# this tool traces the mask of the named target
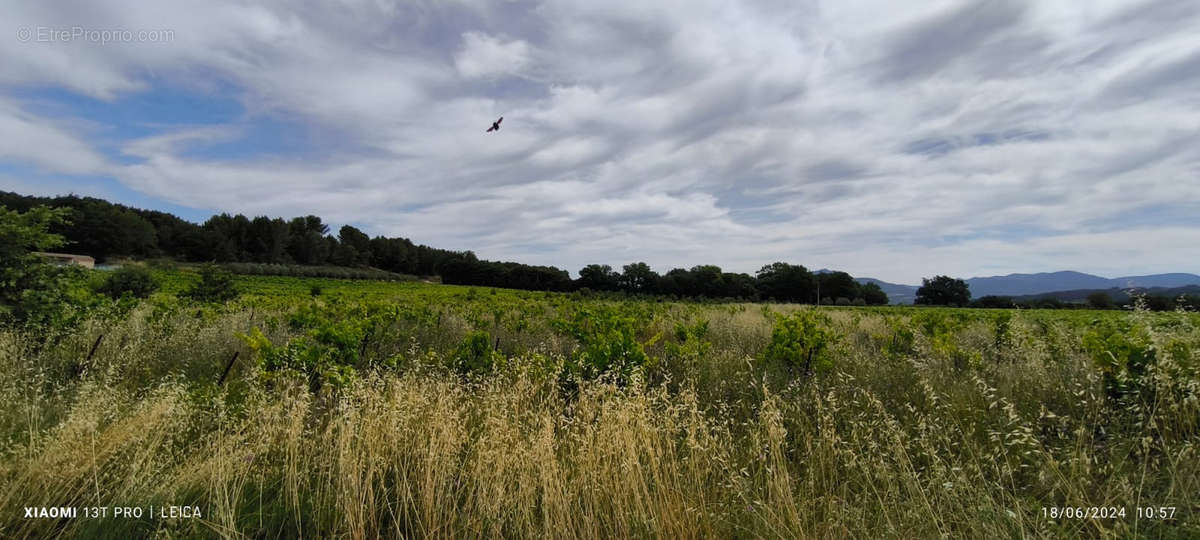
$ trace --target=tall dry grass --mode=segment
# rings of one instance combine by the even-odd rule
[[[258,324],[249,313],[235,311],[208,317],[140,311],[121,321],[97,322],[51,345],[14,333],[0,333],[0,433],[4,435],[0,472],[0,537],[398,537],[919,538],[1194,537],[1200,533],[1200,466],[1196,380],[1162,379],[1156,401],[1143,410],[1117,410],[1104,396],[1098,372],[1079,347],[1080,327],[1018,318],[1003,350],[998,350],[987,322],[975,322],[958,333],[959,344],[987,360],[965,367],[935,349],[920,335],[909,355],[886,354],[889,331],[906,321],[870,312],[833,309],[831,316],[844,338],[834,372],[807,380],[784,381],[752,361],[770,334],[770,320],[756,308],[711,307],[700,313],[710,318],[712,349],[705,357],[632,384],[585,383],[572,395],[521,362],[501,373],[469,381],[428,364],[365,375],[340,392],[313,393],[303,381],[259,384],[244,363],[226,388],[213,384],[239,342],[231,336]],[[201,519],[23,519],[24,506],[196,505]],[[1042,506],[1177,506],[1176,520],[1044,520]],[[1197,337],[1191,318],[1184,316],[1155,335],[1160,340]],[[76,377],[75,367],[100,334],[105,336],[94,360]],[[432,344],[412,341],[414,356],[445,353]],[[564,355],[560,342],[533,333],[520,339],[560,343],[539,352]]]

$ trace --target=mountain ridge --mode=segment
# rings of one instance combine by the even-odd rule
[[[1004,275],[975,277],[965,279],[972,297],[976,299],[985,296],[1004,296],[1015,297],[1050,294],[1068,291],[1127,289],[1177,288],[1200,284],[1200,275],[1181,272],[1125,276],[1111,278],[1070,270],[1053,272],[1031,273],[1016,273]],[[869,277],[855,277],[859,283],[876,283],[888,294],[890,303],[913,303],[919,285],[900,284]],[[826,268],[815,273],[830,272]]]
[[[976,277],[965,280],[975,298],[992,295],[997,296],[1016,296],[1040,294],[1071,290],[1125,288],[1180,287],[1191,285],[1200,285],[1200,275],[1185,273],[1170,273],[1126,276],[1110,278],[1074,271],[1064,271],[1026,274],[1010,274],[1003,276]]]

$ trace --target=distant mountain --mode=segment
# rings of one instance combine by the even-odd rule
[[[1017,296],[1076,289],[1100,289],[1114,286],[1109,279],[1098,276],[1071,271],[1030,274],[1011,274],[1004,276],[978,277],[966,279],[972,298],[977,298],[990,295],[1001,296]]]
[[[1200,286],[1200,275],[1185,273],[1173,273],[1109,278],[1073,271],[1062,271],[1049,273],[1013,274],[1002,276],[976,277],[965,280],[968,285],[973,299],[991,295],[1030,299],[1051,294],[1063,301],[1082,301],[1088,294],[1098,291],[1108,292],[1114,300],[1122,301],[1128,297],[1122,290],[1132,289],[1153,294],[1163,294],[1181,292],[1167,289],[1178,289],[1190,286]],[[854,278],[861,284],[876,283],[889,297],[890,304],[913,304],[919,285],[896,284],[869,277]],[[814,272],[818,274],[833,272],[823,268]]]
[[[855,281],[861,284],[874,283],[878,285],[888,296],[890,304],[910,304],[914,302],[915,298],[915,294],[918,286],[912,285],[896,284],[883,281],[875,278],[863,277],[854,277]],[[815,274],[824,274],[836,272],[836,270],[832,270],[825,268],[821,268],[812,272]]]
[[[978,277],[966,280],[973,299],[990,295],[1003,296],[1023,296],[1064,291],[1092,290],[1118,288],[1180,287],[1188,285],[1200,285],[1200,275],[1181,273],[1161,274],[1141,276],[1129,276],[1112,279],[1094,275],[1071,271],[1030,274],[1011,274],[1004,276]]]
[[[1200,285],[1188,285],[1180,287],[1151,287],[1095,289],[1068,290],[1011,297],[1014,302],[1025,302],[1051,298],[1066,302],[1085,302],[1088,296],[1097,292],[1102,292],[1108,295],[1111,300],[1120,303],[1128,301],[1130,297],[1130,293],[1173,298],[1180,296],[1200,296]]]
[[[914,302],[918,286],[913,285],[897,284],[886,282],[878,279],[863,277],[865,278],[854,278],[859,284],[876,283],[888,296],[890,304],[910,304]]]
[[[1165,274],[1160,274],[1141,276],[1130,276],[1115,278],[1110,281],[1117,282],[1115,287],[1131,287],[1150,288],[1155,287],[1174,288],[1200,284],[1200,277],[1194,274],[1182,273],[1169,273]]]

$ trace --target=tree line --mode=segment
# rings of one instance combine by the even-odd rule
[[[40,206],[61,209],[62,219],[52,220],[49,231],[67,240],[61,250],[90,255],[102,262],[117,257],[148,259],[163,257],[185,262],[217,262],[232,268],[287,264],[315,268],[341,267],[358,274],[384,273],[440,277],[444,283],[534,290],[615,293],[839,305],[887,305],[888,296],[876,283],[861,284],[845,272],[813,272],[801,265],[779,262],[766,265],[753,274],[726,272],[714,265],[700,265],[659,274],[642,261],[628,264],[618,271],[608,265],[590,264],[581,269],[575,280],[562,268],[478,259],[472,251],[453,251],[416,244],[407,238],[373,237],[350,225],[341,226],[335,235],[321,217],[311,215],[289,219],[218,214],[197,225],[166,212],[133,208],[96,198],[74,196],[38,197],[0,191],[0,206],[23,213]],[[995,296],[973,299],[964,280],[938,276],[924,280],[916,295],[915,304],[989,308],[1117,308],[1129,303],[1116,301],[1098,292],[1082,303],[1064,302],[1053,298],[1017,299]],[[1196,307],[1200,302],[1195,296],[1182,298],[1148,295],[1142,301],[1152,311]]]
[[[1049,295],[1020,298],[1015,298],[1004,296],[985,296],[970,302],[969,307],[1001,309],[1094,309],[1098,310],[1115,309],[1131,309],[1136,307],[1152,311],[1171,311],[1182,310],[1193,311],[1200,308],[1200,295],[1192,294],[1169,295],[1145,293],[1135,293],[1131,296],[1123,299],[1114,298],[1104,291],[1097,291],[1087,295],[1084,301],[1067,301]]]
[[[619,291],[631,294],[652,294],[685,297],[732,298],[798,303],[856,305],[880,305],[889,303],[886,293],[875,283],[861,284],[846,272],[813,272],[801,265],[779,262],[765,265],[753,275],[725,272],[716,265],[698,265],[689,269],[675,268],[662,275],[655,272],[643,261],[625,265],[619,273],[608,265],[592,264],[581,269],[576,284],[576,288],[597,291]]]
[[[438,268],[445,262],[468,254],[416,244],[405,238],[372,237],[352,226],[342,226],[335,236],[320,217],[311,215],[289,219],[223,214],[213,216],[200,225],[164,212],[132,208],[91,197],[63,196],[51,198],[26,196],[0,191],[0,205],[19,212],[39,206],[70,209],[68,219],[54,225],[51,232],[62,236],[69,242],[62,249],[91,256],[101,263],[115,257],[148,258],[166,257],[185,262],[250,263],[320,265],[351,267],[372,267],[396,273],[429,276],[438,274]]]
[[[661,275],[642,262],[628,264],[619,273],[607,265],[591,264],[580,270],[578,279],[572,279],[567,271],[555,267],[482,260],[470,251],[452,251],[415,244],[407,238],[372,237],[350,225],[342,226],[335,235],[320,217],[311,215],[289,219],[223,214],[215,215],[198,225],[169,213],[133,208],[92,197],[65,196],[41,198],[0,191],[0,205],[22,213],[38,206],[67,209],[67,218],[53,224],[51,231],[67,240],[64,250],[94,256],[99,263],[118,257],[149,259],[163,257],[188,262],[328,265],[355,268],[374,268],[399,274],[440,276],[443,283],[552,291],[588,291],[809,303],[886,305],[888,297],[876,284],[861,285],[845,272],[814,273],[802,266],[779,262],[762,267],[755,275],[725,272],[714,264],[674,269]]]

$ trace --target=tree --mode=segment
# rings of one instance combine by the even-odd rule
[[[758,295],[755,278],[745,273],[723,273],[721,277],[722,290],[719,296],[725,298],[734,298],[752,300],[757,299]]]
[[[328,262],[338,266],[348,266],[346,267],[358,266],[358,262],[361,258],[359,252],[352,245],[335,241],[333,244],[333,249]]]
[[[824,272],[815,276],[819,282],[820,288],[820,293],[822,297],[839,298],[853,298],[860,297],[859,285],[847,272]]]
[[[1095,309],[1108,309],[1112,307],[1113,303],[1111,298],[1107,293],[1098,291],[1088,295],[1086,299],[1089,306]]]
[[[184,260],[204,260],[203,255],[197,258],[198,251],[202,249],[206,243],[205,232],[199,225],[187,221],[168,213],[150,210],[134,209],[132,211],[150,224],[154,230],[157,241],[157,254]]]
[[[782,302],[811,302],[815,287],[814,275],[803,266],[790,264],[782,262],[777,262],[762,267],[756,274],[756,286],[760,297],[773,299]]]
[[[691,268],[689,272],[692,278],[691,283],[692,286],[688,296],[700,296],[713,298],[722,296],[722,292],[725,290],[724,275],[721,268],[715,265],[698,265]]]
[[[378,267],[392,272],[403,273],[415,273],[415,262],[412,258],[411,242],[401,238],[390,238],[378,236],[371,240],[371,249],[374,259],[374,264]]]
[[[341,256],[344,260],[348,258],[350,262],[340,262],[338,263],[347,266],[366,265],[371,265],[373,262],[371,251],[370,238],[364,233],[356,228],[349,225],[344,225],[339,231],[338,239],[341,245],[350,247],[353,250],[346,250]]]
[[[866,283],[860,288],[861,297],[867,305],[885,305],[889,303],[889,297],[877,283]]]
[[[71,208],[70,222],[60,222],[51,227],[51,231],[62,234],[67,241],[65,245],[72,251],[91,255],[101,262],[113,256],[149,256],[157,254],[156,233],[152,224],[127,208],[97,199],[89,198],[65,197],[58,200],[57,206]]]
[[[64,244],[63,236],[50,232],[51,227],[69,224],[70,209],[61,208],[52,209],[38,205],[21,214],[0,206],[0,318],[21,324],[56,325],[70,320],[70,305],[79,303],[74,295],[80,284],[79,273],[83,271],[77,266],[58,267],[50,264],[32,252],[54,249]]]
[[[212,265],[205,265],[201,270],[201,279],[182,294],[184,296],[203,302],[211,302],[224,303],[237,297],[239,293],[230,272]]]
[[[685,269],[679,268],[675,268],[670,270],[659,278],[658,282],[654,289],[661,294],[680,296],[687,296],[687,292],[691,287],[691,274]]]
[[[292,262],[286,251],[290,238],[290,225],[280,218],[271,219],[265,216],[258,216],[251,221],[251,225],[248,251],[253,261],[257,262],[279,264]]]
[[[289,239],[287,247],[287,252],[292,259],[299,264],[317,265],[326,263],[330,253],[329,246],[326,240],[326,236],[329,232],[329,227],[321,222],[321,218],[309,214],[309,216],[293,218],[289,223]]]
[[[1003,296],[987,295],[976,300],[971,303],[973,307],[1000,309],[1008,309],[1015,308],[1016,304],[1009,297]]]
[[[1150,311],[1168,311],[1174,309],[1174,302],[1172,298],[1162,295],[1148,295],[1144,297],[1146,306]]]
[[[923,279],[921,287],[917,290],[915,304],[924,305],[966,306],[970,299],[969,286],[962,280],[940,275],[930,279]]]
[[[207,260],[215,260],[221,262],[240,262],[252,260],[248,251],[251,225],[250,220],[243,215],[232,216],[226,213],[210,217],[203,225],[203,228],[212,232],[218,243],[212,247],[212,256]]]
[[[586,266],[579,271],[579,278],[576,284],[578,288],[586,287],[592,290],[599,291],[615,291],[618,287],[618,276],[609,265],[593,264]]]
[[[659,277],[657,273],[653,272],[647,264],[643,262],[638,262],[623,266],[623,272],[619,279],[619,285],[621,289],[631,293],[647,293],[652,292],[657,282]]]
[[[159,285],[149,271],[140,266],[124,266],[110,274],[104,284],[100,287],[99,291],[117,300],[127,294],[136,298],[147,298],[158,289]]]

